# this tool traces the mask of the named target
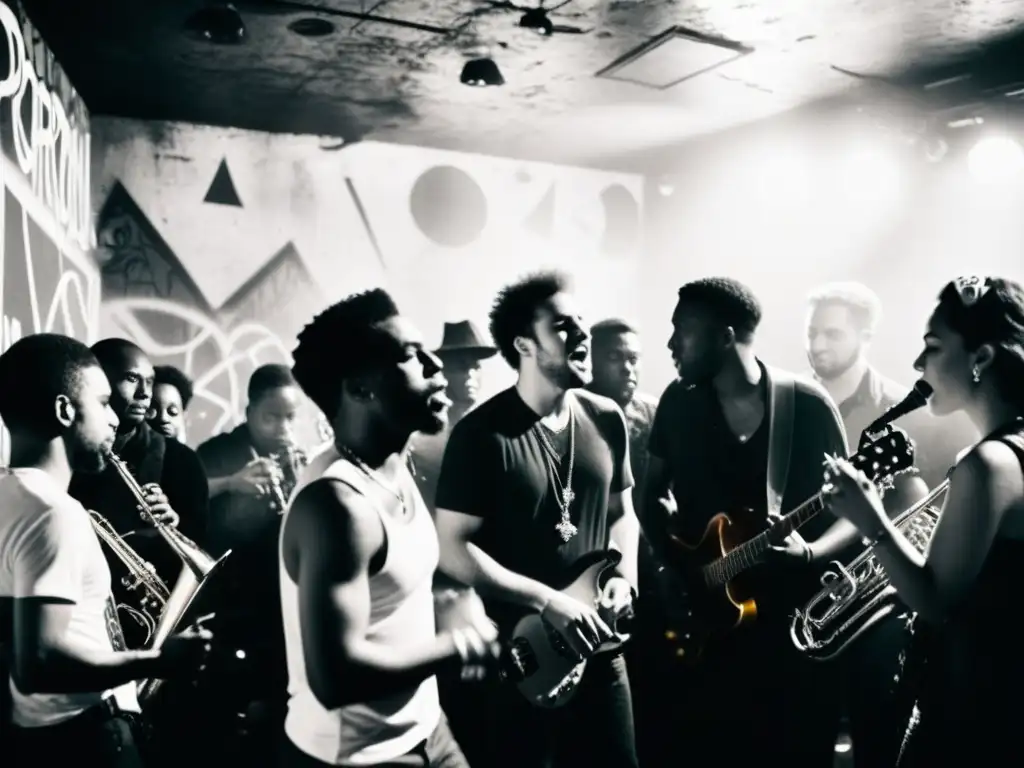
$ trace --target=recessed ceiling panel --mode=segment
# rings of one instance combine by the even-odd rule
[[[628,53],[597,73],[597,77],[628,82],[659,90],[666,89],[750,53],[753,49],[736,42],[712,37],[675,26]]]

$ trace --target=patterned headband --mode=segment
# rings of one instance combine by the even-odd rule
[[[955,279],[953,283],[963,305],[968,308],[974,306],[991,288],[991,279],[977,276],[963,276]]]

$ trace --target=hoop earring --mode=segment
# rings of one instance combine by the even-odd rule
[[[974,384],[979,384],[981,380],[981,374],[979,369],[977,365],[972,368],[972,380]]]

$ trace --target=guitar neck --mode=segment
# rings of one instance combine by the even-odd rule
[[[780,519],[769,531],[765,531],[732,550],[724,556],[704,567],[705,581],[710,585],[724,585],[743,572],[753,567],[759,563],[763,554],[772,546],[773,541],[784,539],[821,512],[826,506],[824,497],[820,492]]]

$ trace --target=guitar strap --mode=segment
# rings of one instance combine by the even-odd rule
[[[766,367],[768,375],[769,444],[767,470],[767,509],[770,519],[781,515],[790,466],[794,420],[795,382],[791,375],[782,370]]]

